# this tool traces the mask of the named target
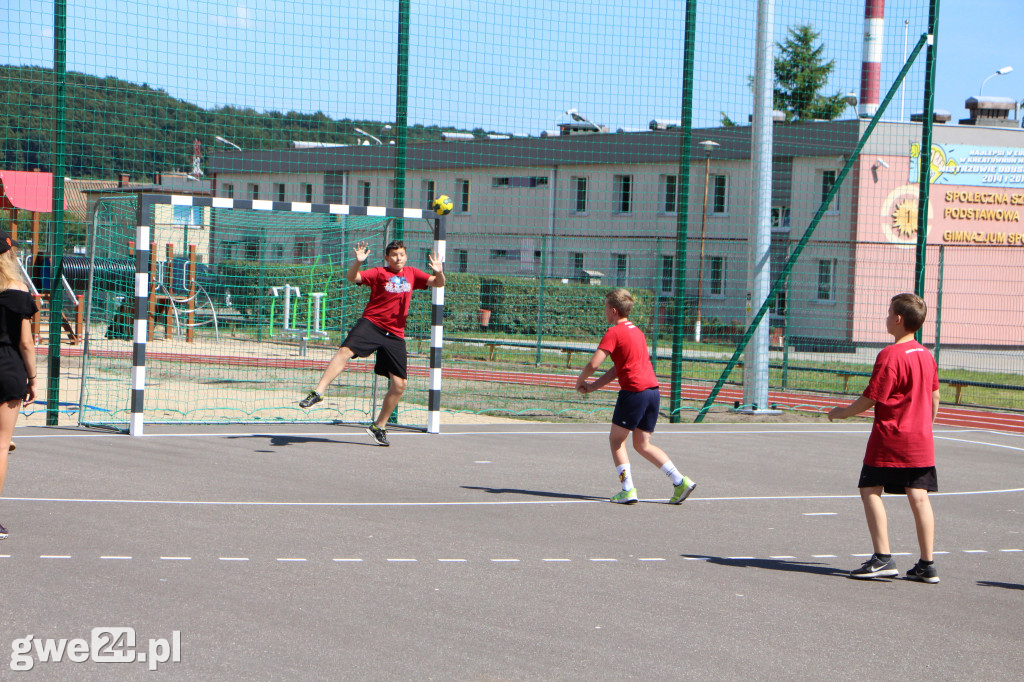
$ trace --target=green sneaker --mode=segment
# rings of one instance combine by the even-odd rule
[[[627,491],[621,491],[610,498],[609,502],[620,504],[634,504],[638,502],[637,491],[635,487]]]
[[[669,504],[678,505],[682,503],[692,492],[696,488],[696,483],[687,477],[685,475],[680,484],[674,487],[674,495],[669,499]]]

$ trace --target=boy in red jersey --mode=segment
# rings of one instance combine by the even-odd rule
[[[354,246],[355,258],[345,275],[349,282],[370,286],[371,292],[362,316],[353,327],[328,365],[315,388],[299,404],[303,409],[323,400],[322,396],[331,382],[338,376],[352,357],[366,357],[376,352],[374,371],[379,375],[389,377],[390,382],[377,419],[367,429],[367,433],[381,446],[389,446],[385,427],[407,385],[407,354],[404,337],[405,325],[409,312],[413,290],[445,286],[445,279],[441,261],[437,254],[430,254],[429,265],[434,274],[430,275],[414,267],[406,265],[407,255],[404,242],[395,240],[385,247],[386,267],[376,267],[360,271],[369,254],[368,245],[364,241]]]
[[[604,310],[607,320],[612,326],[605,334],[591,359],[581,372],[576,382],[576,390],[585,394],[596,390],[617,378],[621,387],[613,414],[609,440],[613,458],[620,480],[622,490],[610,498],[612,503],[631,504],[638,502],[637,491],[633,484],[625,441],[632,431],[634,448],[646,459],[659,468],[671,479],[674,489],[670,504],[681,504],[697,486],[692,480],[680,474],[665,452],[649,442],[658,418],[660,403],[659,385],[649,358],[645,335],[628,318],[634,306],[634,299],[626,289],[617,289],[606,294]],[[614,366],[589,385],[587,380],[610,354]]]
[[[886,513],[881,497],[882,492],[907,495],[914,517],[921,555],[919,561],[907,574],[907,579],[937,584],[939,580],[933,561],[934,519],[928,493],[938,491],[934,457],[934,443],[932,427],[940,402],[940,395],[936,363],[930,352],[914,339],[914,334],[924,323],[927,311],[925,301],[915,294],[903,293],[891,298],[885,328],[896,340],[879,352],[867,387],[859,398],[847,407],[835,407],[828,414],[829,420],[849,418],[874,407],[874,418],[859,482],[859,487],[875,554],[864,565],[850,572],[852,578],[896,577],[899,573],[890,554]]]

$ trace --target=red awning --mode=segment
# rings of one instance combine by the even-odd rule
[[[43,172],[35,172],[0,170],[0,208],[13,208],[42,213],[50,213],[52,209],[53,177],[51,173]]]

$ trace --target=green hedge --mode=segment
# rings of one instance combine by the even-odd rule
[[[539,280],[531,277],[502,277],[489,276],[480,278],[481,307],[491,311],[489,330],[516,335],[536,335],[539,318],[542,335],[569,338],[590,338],[602,335],[608,326],[603,313],[605,295],[615,287],[607,286],[545,281],[542,292]],[[649,326],[654,293],[646,289],[630,289],[636,303],[630,318],[643,330]]]

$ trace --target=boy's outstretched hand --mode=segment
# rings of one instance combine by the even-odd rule
[[[367,242],[361,242],[353,247],[356,259],[359,263],[365,262],[368,257],[370,252],[368,246]]]
[[[428,260],[428,263],[431,270],[436,273],[442,273],[443,264],[441,259],[437,253],[431,253]]]

